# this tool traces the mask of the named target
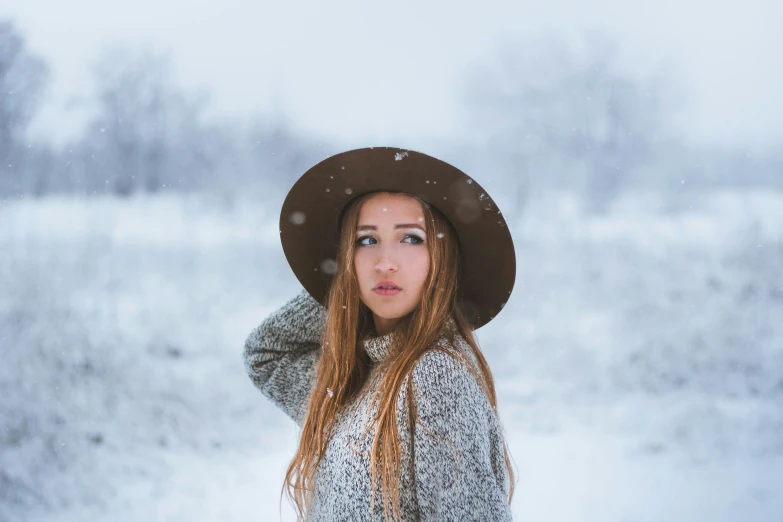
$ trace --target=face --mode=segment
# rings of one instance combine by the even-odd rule
[[[430,266],[429,249],[425,231],[424,214],[419,202],[410,196],[399,194],[378,193],[364,202],[359,215],[354,262],[362,300],[373,313],[377,335],[385,335],[395,328],[400,319],[415,309],[419,305]],[[385,294],[376,289],[383,280],[397,286],[401,290]]]

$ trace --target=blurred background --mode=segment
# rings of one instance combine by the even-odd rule
[[[252,328],[301,289],[279,246],[278,215],[287,190],[308,167],[334,153],[362,146],[399,146],[431,154],[459,166],[489,191],[507,218],[517,251],[517,285],[501,315],[476,333],[496,378],[499,409],[519,480],[512,507],[516,519],[536,521],[783,521],[783,50],[783,4],[772,0],[635,2],[553,0],[531,4],[493,0],[477,4],[446,2],[375,4],[355,1],[280,3],[137,1],[120,5],[92,0],[7,0],[0,5],[0,521],[213,521],[295,520],[293,508],[280,496],[284,473],[297,445],[297,427],[254,388],[242,365],[243,342]]]

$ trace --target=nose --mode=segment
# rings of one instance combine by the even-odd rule
[[[397,264],[391,260],[388,254],[382,253],[377,262],[376,263],[375,268],[377,272],[397,272]]]

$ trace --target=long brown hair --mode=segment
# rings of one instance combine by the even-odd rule
[[[457,333],[468,343],[475,359],[474,364],[456,350],[445,352],[465,363],[484,391],[497,413],[497,403],[494,382],[491,372],[474,336],[470,321],[459,305],[460,253],[459,240],[449,221],[436,209],[413,194],[399,193],[414,197],[421,204],[425,219],[425,232],[429,243],[430,269],[419,306],[400,321],[391,339],[390,356],[381,363],[387,366],[381,374],[382,378],[373,399],[380,401],[377,416],[373,421],[378,426],[371,452],[372,511],[375,493],[376,476],[380,471],[384,516],[388,520],[388,506],[392,508],[395,519],[400,519],[399,488],[401,449],[396,420],[396,399],[406,378],[411,375],[415,364],[426,351],[440,349],[436,341],[443,333],[453,343]],[[314,493],[315,473],[329,441],[338,411],[356,399],[369,376],[372,363],[363,347],[363,339],[373,333],[372,311],[361,301],[354,265],[355,235],[362,203],[376,193],[361,194],[347,205],[341,217],[337,265],[327,298],[327,316],[322,345],[322,354],[311,397],[326,397],[329,392],[329,400],[310,400],[304,419],[298,449],[287,470],[283,488],[295,505],[299,520],[306,520]],[[509,505],[513,497],[515,477],[505,439],[503,443],[506,467],[510,477]],[[412,402],[412,377],[407,380],[409,423],[416,421],[415,406]],[[446,327],[451,317],[456,327],[456,332]]]

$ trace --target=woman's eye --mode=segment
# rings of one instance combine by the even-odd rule
[[[407,239],[413,239],[414,241],[408,243],[413,244],[420,244],[425,241],[423,239],[415,235],[407,235],[403,237],[403,241]],[[369,246],[369,243],[363,243],[364,240],[371,240],[376,241],[372,236],[364,236],[357,239],[356,244],[362,246]]]

